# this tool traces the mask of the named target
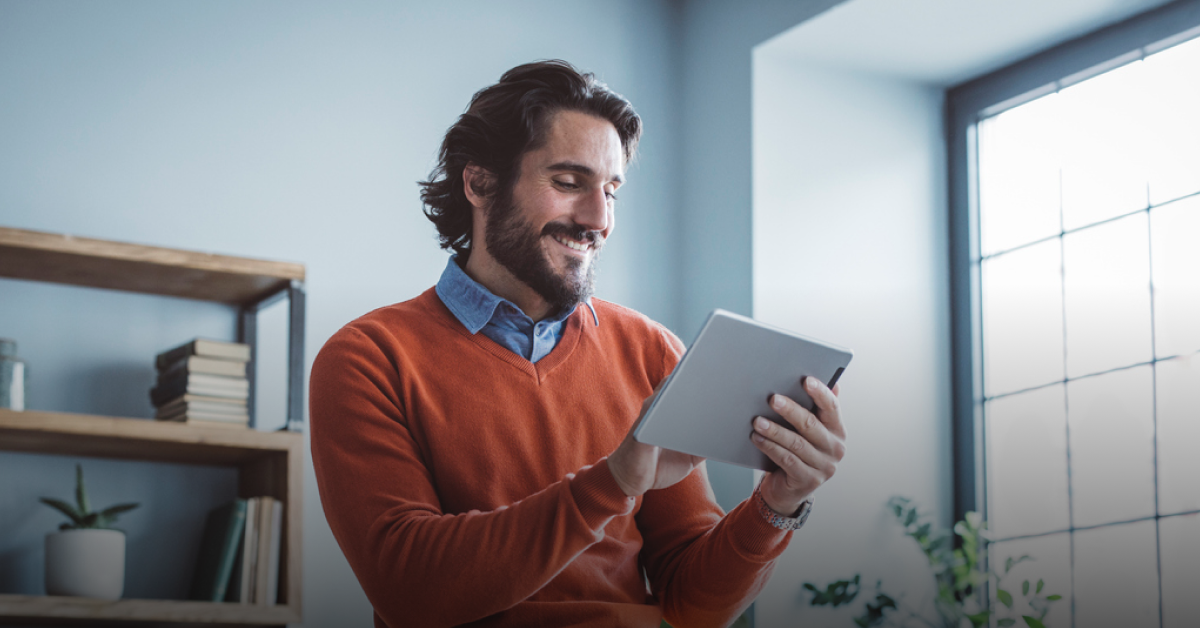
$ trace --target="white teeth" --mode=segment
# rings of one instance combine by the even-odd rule
[[[558,242],[574,250],[581,251],[587,251],[590,246],[586,244],[582,244],[569,240],[565,240],[557,237],[553,238]]]

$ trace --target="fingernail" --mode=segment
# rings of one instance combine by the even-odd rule
[[[805,384],[812,390],[818,390],[820,386],[820,381],[810,376],[806,378]]]
[[[772,396],[771,405],[777,410],[781,410],[785,407],[785,403],[784,398],[780,395],[776,394]]]
[[[765,431],[769,426],[769,421],[762,417],[757,417],[754,422],[754,428]]]
[[[765,441],[765,438],[761,435],[757,433],[753,433],[752,436],[752,440],[757,443],[761,443]]]

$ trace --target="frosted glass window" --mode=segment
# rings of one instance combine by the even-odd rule
[[[989,554],[995,567],[1008,555],[1033,554],[1038,561],[1018,566],[1019,578],[1063,579],[1055,592],[1066,596],[1045,624],[1065,627],[1160,626],[1176,628],[1196,625],[1195,599],[1200,587],[1200,451],[1200,41],[1199,37],[1160,51],[1109,50],[1129,62],[1075,84],[1057,84],[1051,92],[975,122],[974,187],[979,249],[971,258],[979,301],[963,300],[974,319],[978,352],[970,369],[983,390],[972,388],[982,420],[983,485],[990,531]],[[1191,17],[1179,29],[1198,25]]]
[[[1147,155],[1150,203],[1156,205],[1200,191],[1200,117],[1196,112],[1200,111],[1200,80],[1196,80],[1200,65],[1200,39],[1195,39],[1146,58],[1144,64],[1147,111]]]
[[[1162,358],[1194,352],[1200,349],[1200,195],[1153,209],[1150,213],[1152,238],[1155,334],[1156,355]]]
[[[988,402],[985,408],[986,438],[988,445],[988,460],[997,461],[988,468],[989,530],[999,538],[1064,530],[1069,528],[1067,472],[1067,432],[1064,385],[1058,385],[1004,397]]]
[[[1072,377],[1095,373],[1150,360],[1152,356],[1150,304],[1150,262],[1146,213],[1141,213],[1064,236],[1064,303],[1066,320],[1067,374]]]
[[[1020,605],[1022,581],[1028,580],[1034,588],[1039,579],[1044,582],[1043,595],[1059,594],[1064,598],[1053,604],[1044,624],[1051,627],[1071,627],[1071,595],[1072,587],[1071,564],[1071,540],[1068,532],[1050,535],[992,543],[989,546],[990,565],[1002,575],[1007,558],[1017,559],[1027,554],[1034,559],[1017,564],[1001,582],[1001,586],[1012,595]],[[1000,608],[995,589],[990,586],[993,608]],[[1013,611],[1026,611],[1020,614],[1029,614],[1028,609],[1017,607]],[[1001,616],[1014,617],[1004,609]],[[1017,616],[1017,626],[1026,625]]]
[[[1163,624],[1164,628],[1193,628],[1197,625],[1196,610],[1197,589],[1200,584],[1200,515],[1192,515],[1168,517],[1160,521],[1160,541],[1161,547]]]
[[[1061,231],[1058,135],[1057,94],[1052,94],[983,121],[979,124],[980,144],[980,210],[983,227],[982,249],[988,255],[1057,234]]]
[[[1063,317],[1061,244],[1055,239],[984,260],[982,264],[984,291],[983,315],[985,392],[989,397],[1062,380],[1064,375],[1063,362]]]
[[[1125,525],[1111,526],[1077,532],[1075,536],[1074,578],[1076,611],[1075,626],[1096,628],[1119,627],[1153,627],[1159,624],[1158,605],[1159,600],[1155,521],[1145,521]]]
[[[1154,416],[1152,374],[1150,366],[1140,366],[1067,383],[1067,413],[1070,430],[1070,460],[1074,526],[1089,526],[1155,515],[1154,484]]]
[[[1158,475],[1159,508],[1161,513],[1168,514],[1200,509],[1200,355],[1193,354],[1188,357],[1162,361],[1156,364],[1156,380],[1158,436]]]
[[[1147,181],[1145,157],[1145,122],[1146,108],[1140,60],[1059,91],[1062,153],[1062,201],[1064,229],[1070,230],[1147,207]]]

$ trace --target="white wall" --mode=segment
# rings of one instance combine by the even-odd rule
[[[782,55],[769,41],[755,49],[753,85],[753,309],[758,319],[854,349],[856,355],[841,381],[849,451],[833,480],[819,491],[813,516],[785,553],[757,606],[757,627],[850,625],[849,616],[860,613],[877,577],[885,577],[885,590],[919,599],[930,584],[924,559],[885,512],[884,504],[892,494],[912,497],[945,520],[949,518],[951,489],[949,341],[945,157],[939,89],[832,68]],[[862,597],[846,613],[810,608],[800,586],[806,581],[820,585],[861,572],[866,584]]]
[[[514,65],[541,58],[561,57],[597,74],[633,101],[647,124],[642,155],[622,193],[618,227],[601,263],[599,294],[677,327],[676,178],[677,7],[669,2],[619,1],[563,3],[554,0],[429,2],[136,2],[50,2],[0,2],[0,225],[302,263],[308,267],[307,359],[341,325],[375,307],[410,298],[434,283],[445,263],[430,223],[421,215],[416,181],[427,176],[442,136],[476,91]],[[233,337],[234,316],[219,306],[0,279],[0,336],[16,338],[31,370],[30,408],[150,417],[146,393],[153,380],[153,354],[195,335]],[[171,535],[198,535],[205,509],[233,493],[228,473],[193,482],[202,469],[110,461],[85,461],[95,503],[133,499],[147,504],[122,520],[130,535],[130,596],[180,596],[188,578],[149,558],[159,552],[189,562],[188,552],[171,546]],[[41,536],[58,522],[36,497],[70,493],[75,458],[0,454],[0,592],[41,593]],[[328,530],[309,469],[304,492],[304,614],[306,626],[369,626],[371,611]]]

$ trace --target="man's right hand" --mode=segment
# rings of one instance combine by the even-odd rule
[[[608,466],[615,480],[627,496],[635,497],[643,494],[649,490],[667,488],[682,480],[704,461],[703,457],[686,454],[635,441],[632,428],[621,444],[608,458]],[[641,414],[645,413],[655,395],[651,395],[643,404]]]

